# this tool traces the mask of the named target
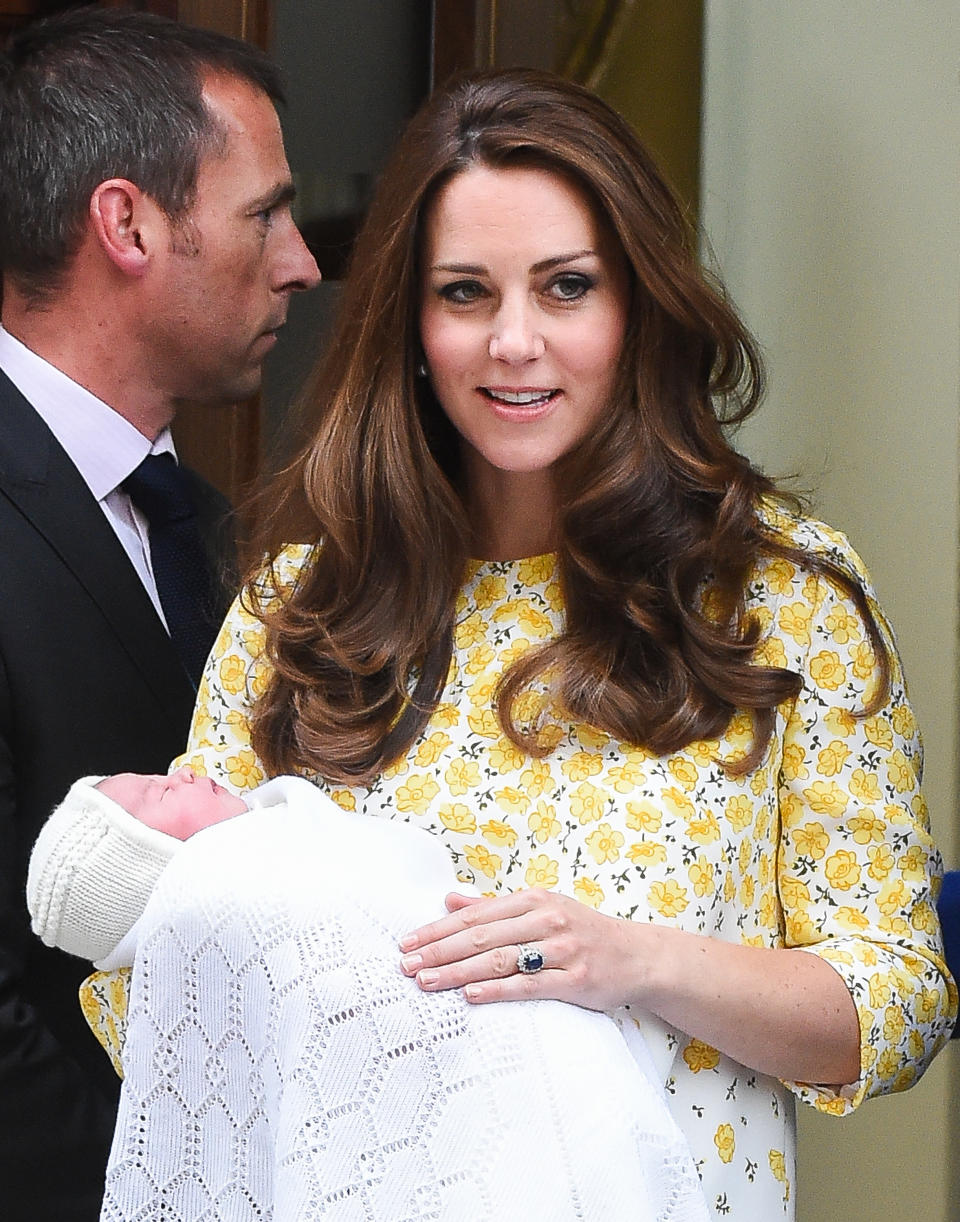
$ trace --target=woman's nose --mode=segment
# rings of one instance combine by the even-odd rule
[[[543,355],[545,348],[545,342],[530,308],[524,304],[505,305],[496,315],[489,343],[489,354],[492,359],[512,364],[526,363]]]

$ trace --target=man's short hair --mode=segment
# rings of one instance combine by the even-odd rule
[[[146,13],[91,7],[73,10],[20,30],[0,56],[0,268],[25,294],[39,299],[55,291],[83,236],[91,194],[99,183],[111,178],[127,178],[153,199],[172,220],[182,216],[193,204],[201,158],[224,144],[226,133],[203,103],[204,78],[212,72],[238,77],[264,92],[275,103],[283,101],[279,71],[262,52],[250,44]]]

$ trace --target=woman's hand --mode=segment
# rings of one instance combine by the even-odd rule
[[[467,1000],[478,1003],[536,997],[559,999],[597,1010],[611,1010],[631,1000],[636,989],[630,986],[642,963],[637,946],[644,927],[601,914],[574,900],[554,892],[532,889],[490,899],[449,894],[445,904],[452,915],[412,932],[400,941],[402,971],[415,978],[422,989],[433,991],[462,987]],[[525,974],[518,969],[518,947],[527,946],[543,955],[543,969]]]
[[[860,1070],[860,1034],[856,1008],[843,980],[827,961],[802,951],[741,945],[654,923],[611,918],[561,894],[539,890],[526,890],[490,899],[447,895],[449,916],[414,931],[400,940],[402,970],[427,991],[460,988],[471,1003],[551,997],[601,1011],[639,1004],[678,1029],[699,1038],[747,1066],[786,1080],[838,1084],[856,1081]],[[543,955],[543,969],[527,975],[517,969],[518,946],[529,946]]]

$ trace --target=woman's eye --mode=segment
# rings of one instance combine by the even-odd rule
[[[484,295],[484,288],[479,282],[466,280],[451,283],[444,285],[438,289],[438,294],[445,300],[457,304],[468,304],[474,302]]]
[[[556,277],[549,286],[549,290],[554,297],[563,301],[574,301],[583,297],[594,285],[593,278],[580,273],[565,273]]]

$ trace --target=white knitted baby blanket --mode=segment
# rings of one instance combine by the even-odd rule
[[[425,994],[398,970],[397,936],[443,914],[442,896],[458,887],[446,849],[428,833],[386,820],[345,814],[304,781],[281,780],[259,790],[260,809],[209,829],[185,843],[162,877],[135,932],[136,951],[119,1117],[108,1168],[102,1220],[180,1222],[379,1222],[590,1219],[596,1222],[702,1222],[708,1215],[686,1144],[655,1084],[644,1044],[604,1015],[552,1001],[470,1006],[456,992]]]

